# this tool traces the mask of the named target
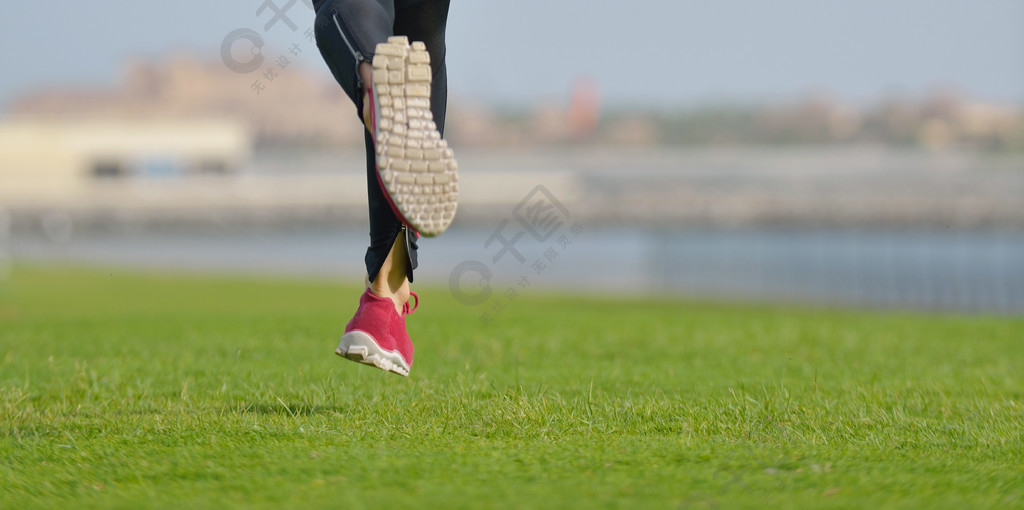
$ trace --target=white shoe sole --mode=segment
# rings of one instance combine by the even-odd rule
[[[372,365],[383,370],[388,371],[404,376],[408,376],[411,368],[404,360],[400,352],[394,351],[386,351],[379,346],[372,336],[362,331],[355,330],[343,335],[336,351],[336,355],[364,364]]]
[[[432,72],[430,65],[430,56],[422,42],[414,42],[410,45],[406,36],[389,37],[388,42],[378,44],[373,61],[373,85],[375,93],[375,145],[378,177],[392,205],[403,221],[414,230],[427,237],[436,236],[448,228],[456,212],[458,196],[458,167],[452,151],[441,137],[430,110]]]

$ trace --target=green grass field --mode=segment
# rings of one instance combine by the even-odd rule
[[[409,379],[343,360],[332,353],[360,291],[328,282],[144,274],[18,266],[0,290],[0,508],[176,507],[181,508],[411,508],[597,508],[874,507],[909,508],[1024,507],[1024,318],[962,317],[681,302],[627,301],[524,293],[488,326],[479,321],[480,310],[454,303],[445,289],[421,289],[422,306],[408,321],[418,354]]]

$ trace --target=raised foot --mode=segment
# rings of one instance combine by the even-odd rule
[[[373,62],[373,78],[376,119],[375,142],[376,146],[378,177],[398,214],[412,229],[428,237],[438,235],[449,226],[456,212],[458,197],[458,166],[453,153],[441,136],[430,109],[432,75],[430,56],[422,42],[409,43],[405,36],[396,36],[378,45]]]
[[[382,370],[388,371],[403,376],[408,376],[411,368],[406,364],[400,353],[383,350],[369,334],[361,331],[351,331],[343,336],[335,353],[340,356],[359,363],[374,366]]]

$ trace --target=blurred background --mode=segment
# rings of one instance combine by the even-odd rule
[[[581,0],[454,1],[448,25],[449,111],[446,137],[456,149],[462,172],[460,213],[448,234],[422,241],[417,282],[451,286],[453,293],[472,296],[482,277],[495,289],[586,291],[920,310],[1024,313],[1024,3],[1014,0],[970,0],[709,2],[652,0],[604,4]],[[311,36],[313,13],[307,0],[164,1],[8,2],[0,19],[0,43],[5,53],[0,89],[0,279],[20,262],[312,276],[361,282],[367,229],[361,124],[340,88],[330,77]]]

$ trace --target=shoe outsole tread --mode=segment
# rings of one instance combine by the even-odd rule
[[[378,177],[396,211],[412,229],[427,237],[435,236],[447,229],[456,214],[458,195],[458,166],[453,153],[441,136],[433,119],[430,104],[432,73],[430,65],[430,56],[422,42],[414,42],[410,45],[406,37],[398,36],[378,45],[372,62],[376,120],[375,143]]]

